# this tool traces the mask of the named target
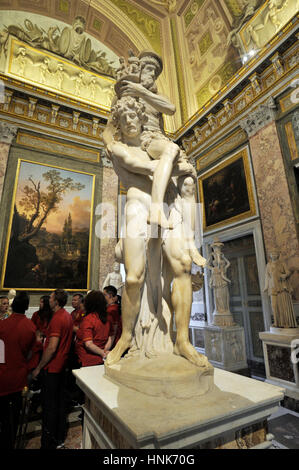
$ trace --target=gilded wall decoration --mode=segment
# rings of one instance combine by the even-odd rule
[[[281,30],[292,17],[298,13],[298,0],[270,0],[264,3],[258,11],[240,30],[239,37],[245,53],[253,49],[259,49],[266,45],[279,30]]]
[[[159,22],[153,17],[129,2],[125,0],[109,0],[116,6],[126,15],[131,19],[134,23],[143,33],[147,37],[153,48],[157,53],[161,54],[162,50],[161,41],[161,26]]]
[[[29,133],[20,131],[17,136],[17,143],[23,146],[33,148],[47,152],[53,153],[64,156],[69,156],[83,160],[98,162],[100,161],[100,153],[96,150],[84,148],[53,140],[53,139],[38,137]]]
[[[0,34],[1,40],[1,48],[7,57],[9,36],[13,36],[37,49],[41,49],[46,50],[74,62],[84,68],[90,70],[113,77],[115,73],[116,62],[117,58],[113,52],[108,51],[106,47],[85,33],[86,19],[80,16],[75,17],[71,26],[64,23],[47,19],[38,15],[30,15],[33,21],[23,14],[22,20],[24,25],[19,25],[15,22],[7,26],[3,24]],[[9,15],[6,11],[3,15],[3,23],[11,21]],[[20,14],[18,11],[18,18]]]
[[[52,90],[64,95],[99,106],[106,110],[110,108],[111,102],[114,95],[114,80],[107,77],[96,75],[54,55],[34,48],[10,36],[8,47],[8,59],[6,65],[6,72],[9,76],[16,77],[28,83],[37,84],[43,88]],[[15,113],[22,113],[21,108],[19,111],[15,109]]]

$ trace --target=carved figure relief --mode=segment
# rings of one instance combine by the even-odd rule
[[[85,35],[86,20],[81,16],[77,16],[74,20],[71,27],[67,26],[61,31],[57,25],[50,26],[47,31],[33,23],[28,19],[24,19],[24,26],[10,25],[5,27],[0,33],[0,52],[3,50],[6,56],[9,36],[11,35],[27,43],[35,48],[42,49],[52,52],[66,58],[87,69],[114,77],[115,73],[114,62],[107,59],[107,55],[105,51],[101,50],[96,51],[92,49],[91,40]]]

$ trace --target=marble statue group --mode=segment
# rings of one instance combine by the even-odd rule
[[[200,254],[195,245],[194,232],[196,213],[196,172],[183,150],[164,134],[162,113],[170,115],[175,114],[175,107],[168,99],[158,93],[156,81],[163,68],[162,60],[155,52],[144,51],[136,58],[131,52],[127,65],[121,57],[115,87],[116,95],[112,103],[111,116],[103,135],[107,153],[120,180],[127,190],[127,197],[125,209],[125,234],[116,247],[116,258],[125,265],[126,277],[122,293],[122,314],[123,330],[121,338],[106,360],[107,367],[117,364],[125,351],[129,350],[128,356],[151,358],[164,354],[173,354],[183,357],[196,366],[205,370],[213,369],[204,355],[198,353],[189,340],[189,324],[192,301],[192,285],[191,272],[192,262],[203,268],[207,262]],[[173,314],[175,319],[176,333],[173,328]],[[165,202],[170,211],[164,210]]]

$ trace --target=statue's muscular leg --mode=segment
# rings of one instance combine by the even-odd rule
[[[124,259],[126,270],[126,279],[122,297],[122,335],[114,348],[108,355],[106,361],[106,365],[112,365],[118,362],[123,354],[131,345],[132,335],[136,320],[140,307],[140,291],[144,281],[145,260],[144,239],[140,238],[127,238],[123,240],[124,250]]]
[[[189,340],[189,326],[192,301],[191,264],[192,266],[192,261],[189,255],[183,254],[182,250],[178,250],[176,247],[177,240],[167,239],[165,246],[165,252],[174,273],[174,277],[171,296],[172,304],[175,314],[176,331],[177,331],[174,353],[184,357],[189,361],[197,366],[206,368],[210,367],[207,357],[202,354],[198,353]]]
[[[148,221],[153,224],[156,224],[166,229],[172,227],[171,223],[169,223],[164,213],[163,208],[164,197],[174,166],[179,155],[180,148],[172,142],[168,142],[164,140],[159,141],[157,138],[157,141],[154,140],[149,147],[148,150],[149,155],[159,160],[159,162],[155,170],[153,178],[152,193],[152,201]]]

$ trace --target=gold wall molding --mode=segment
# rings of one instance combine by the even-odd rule
[[[209,100],[201,107],[197,111],[193,116],[184,123],[175,133],[175,140],[183,137],[184,133],[197,123],[202,118],[203,118],[209,109],[231,91],[239,81],[247,75],[250,70],[253,70],[258,60],[260,62],[272,49],[274,55],[275,48],[278,42],[282,42],[285,37],[289,34],[291,30],[295,31],[299,24],[298,15],[295,15],[280,31],[280,33],[274,37],[271,41],[262,48],[257,55],[243,65],[231,79]],[[294,69],[298,61],[298,56],[296,46],[292,46],[293,52],[292,57],[288,57],[286,62],[284,65],[284,69],[283,74],[279,75],[274,64],[270,65],[275,75],[275,82],[271,83],[269,81],[269,76],[266,77],[269,83],[261,83],[261,88],[267,87],[269,89],[276,85],[280,78],[282,78],[286,76],[290,70]],[[249,103],[245,103],[247,107]]]
[[[68,157],[68,156],[73,157],[77,159],[94,162],[100,162],[100,152],[94,150],[83,148],[79,145],[77,146],[57,141],[53,139],[38,137],[32,134],[25,132],[20,131],[17,136],[17,144],[27,147]]]
[[[41,128],[46,127],[46,134],[51,134],[51,129],[65,133],[66,131],[72,139],[74,135],[97,142],[97,146],[102,146],[102,133],[104,129],[104,124],[100,122],[100,118],[95,117],[91,115],[89,119],[81,118],[80,113],[73,111],[72,114],[60,110],[60,106],[49,103],[47,107],[44,103],[40,105],[38,99],[29,95],[27,99],[18,98],[14,96],[14,90],[6,88],[5,93],[5,99],[4,103],[0,103],[0,113],[5,116],[13,118],[16,122],[20,121],[34,124]]]
[[[293,128],[292,122],[288,122],[285,124],[285,128],[288,144],[291,156],[291,159],[294,160],[298,158],[298,152],[295,137],[294,133]]]
[[[242,130],[238,130],[232,134],[220,143],[212,148],[210,151],[197,159],[196,164],[197,170],[200,171],[204,169],[219,159],[225,154],[232,150],[246,141],[247,137],[246,133]]]
[[[285,81],[294,71],[296,69],[297,61],[292,61],[296,54],[295,50],[293,55],[289,57],[285,64],[285,68],[283,74],[274,74],[275,79],[270,84],[266,82],[264,76],[261,77],[260,84],[260,88],[258,91],[248,87],[240,92],[233,100],[228,103],[226,99],[223,103],[225,108],[221,110],[215,115],[215,122],[212,128],[209,122],[200,127],[196,125],[193,129],[193,134],[187,139],[182,138],[184,148],[187,154],[198,150],[214,135],[223,127],[228,125],[239,116],[243,114],[246,109],[251,110],[253,105],[260,100],[264,96],[266,97],[272,89],[276,88],[280,83]],[[275,94],[277,95],[288,87],[295,78],[291,79],[280,88],[275,90]],[[269,68],[273,68],[273,64],[264,71],[266,78],[269,76]]]

